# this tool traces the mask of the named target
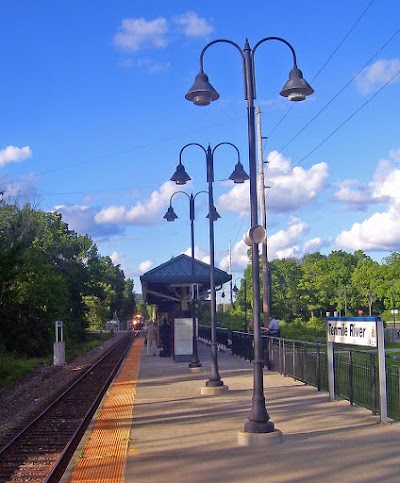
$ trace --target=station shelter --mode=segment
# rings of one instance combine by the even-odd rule
[[[210,289],[210,265],[196,259],[195,258],[192,266],[193,259],[185,254],[181,254],[158,266],[143,274],[140,278],[142,286],[143,301],[156,307],[156,317],[159,323],[164,317],[173,325],[173,321],[178,318],[183,317],[190,317],[191,311],[190,305],[193,299],[200,299],[207,303],[207,296]],[[220,269],[214,267],[214,277],[215,289],[217,290],[225,283],[231,280],[231,275]]]

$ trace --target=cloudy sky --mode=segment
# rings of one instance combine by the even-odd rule
[[[195,234],[196,258],[209,261],[208,208],[205,148],[223,143],[234,143],[248,172],[247,114],[240,52],[227,42],[212,45],[204,54],[204,70],[221,98],[207,107],[196,107],[183,98],[198,72],[200,51],[212,40],[227,39],[243,48],[246,37],[252,47],[264,37],[277,36],[289,41],[296,52],[298,66],[316,92],[303,103],[293,103],[278,95],[293,65],[290,50],[280,41],[265,42],[256,49],[255,62],[258,117],[261,135],[258,147],[264,167],[269,259],[298,256],[315,251],[326,253],[339,249],[351,252],[362,249],[379,262],[392,251],[400,251],[400,132],[398,119],[400,86],[400,5],[398,0],[340,0],[330,3],[308,0],[300,11],[291,0],[284,7],[294,12],[283,12],[282,3],[248,0],[246,8],[227,0],[194,3],[183,0],[133,2],[129,0],[85,2],[78,0],[18,0],[4,0],[0,6],[2,25],[0,36],[1,84],[0,176],[5,199],[30,203],[39,209],[60,211],[73,230],[93,237],[103,255],[111,256],[135,282],[137,292],[141,291],[139,275],[180,253],[190,253],[189,197],[177,193],[172,200],[178,219],[172,224],[162,219],[176,190],[195,194]],[[215,257],[217,266],[240,277],[247,263],[246,246],[241,239],[250,226],[249,183],[234,185],[228,179],[239,157],[232,146],[222,144],[214,150],[214,202],[221,217],[215,225]],[[192,181],[185,186],[177,186],[169,180],[179,163],[179,154]]]

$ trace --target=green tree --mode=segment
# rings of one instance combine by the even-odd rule
[[[357,265],[357,257],[354,255],[339,249],[338,251],[334,251],[327,257],[330,283],[329,302],[331,312],[337,310],[340,314],[343,311],[349,312],[352,308],[352,294],[351,277],[354,270]]]
[[[60,319],[64,321],[66,341],[70,338],[85,339],[86,329],[91,320],[97,326],[107,313],[108,318],[114,311],[130,312],[133,306],[132,294],[125,296],[125,290],[130,291],[131,283],[126,283],[123,272],[119,266],[114,266],[109,257],[101,257],[89,236],[78,235],[63,222],[61,213],[37,211],[25,204],[21,209],[16,205],[8,205],[0,203],[0,261],[2,268],[0,275],[0,339],[7,349],[30,355],[43,355],[51,350],[51,344],[54,339],[54,321]]]
[[[383,295],[384,289],[382,273],[382,270],[379,263],[369,258],[358,261],[357,267],[354,270],[352,276],[352,283],[358,292],[362,299],[367,304],[369,316],[372,316],[372,305],[378,300],[379,296]],[[365,307],[364,303],[361,308]]]
[[[277,259],[270,262],[270,272],[272,276],[271,301],[271,312],[275,314],[279,319],[289,322],[301,316],[305,313],[306,308],[298,296],[298,286],[302,275],[301,266],[299,260],[295,258],[285,258],[283,259]]]
[[[304,256],[301,261],[301,267],[302,275],[298,285],[299,289],[299,297],[301,301],[305,303],[312,319],[319,310],[321,310],[325,312],[330,303],[330,295],[332,291],[329,277],[327,257],[317,252],[318,253],[309,254]]]

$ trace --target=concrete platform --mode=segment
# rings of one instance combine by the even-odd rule
[[[318,391],[314,388],[265,370],[264,384],[267,410],[275,426],[282,434],[274,435],[262,444],[239,444],[238,435],[242,430],[251,408],[252,388],[252,364],[229,354],[218,352],[220,374],[229,391],[213,396],[204,397],[200,391],[208,377],[210,356],[209,347],[199,343],[199,357],[203,367],[194,372],[188,368],[188,363],[176,363],[170,358],[149,357],[142,351],[137,382],[131,380],[131,387],[134,392],[133,417],[107,423],[131,428],[126,450],[124,477],[118,480],[72,479],[68,481],[117,481],[151,483],[239,482],[243,483],[274,482],[400,482],[400,427],[398,423],[384,425],[368,410],[351,405],[346,401],[329,402],[327,393]],[[97,450],[97,464],[101,463],[101,446]],[[81,447],[79,458],[85,457]],[[134,364],[132,357],[126,364]]]

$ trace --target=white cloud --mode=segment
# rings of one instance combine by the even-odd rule
[[[23,204],[28,202],[34,204],[36,198],[35,175],[31,174],[33,175],[28,175],[10,183],[8,183],[4,180],[2,180],[1,190],[3,191],[3,200],[13,200],[13,202],[17,202],[21,201]]]
[[[114,45],[119,49],[126,52],[135,53],[145,49],[162,49],[168,46],[172,38],[170,24],[177,26],[181,34],[188,37],[207,37],[213,30],[212,26],[206,20],[194,12],[187,12],[169,20],[163,17],[158,17],[151,20],[142,17],[138,18],[129,18],[123,19],[113,38]],[[154,71],[164,70],[168,68],[169,64],[154,63],[148,60],[144,60],[145,67]]]
[[[301,220],[292,216],[288,227],[277,232],[267,237],[267,255],[269,260],[296,257],[300,257],[307,253],[312,253],[318,251],[321,247],[326,245],[327,241],[317,237],[304,242],[304,237],[308,234],[309,228],[307,224]],[[234,272],[243,270],[248,266],[249,262],[248,252],[249,248],[241,239],[234,247],[231,254],[232,262],[232,271]],[[218,267],[229,272],[229,254],[221,260]]]
[[[304,244],[304,253],[314,253],[320,251],[321,247],[325,246],[326,245],[326,241],[325,241],[319,237],[315,237]]]
[[[189,12],[173,18],[173,22],[181,27],[184,34],[189,37],[206,37],[212,33],[213,29],[211,25],[203,18],[194,12]]]
[[[287,230],[281,230],[274,234],[268,237],[268,255],[270,259],[279,258],[285,258],[294,256],[298,256],[301,252],[300,246],[302,239],[308,232],[309,228],[306,223],[295,217],[292,217]]]
[[[54,209],[62,214],[63,220],[68,224],[70,229],[81,235],[89,234],[91,237],[95,238],[104,237],[117,234],[122,232],[122,228],[114,224],[110,224],[106,222],[100,224],[96,222],[95,217],[98,208],[84,205],[57,205]]]
[[[336,198],[346,202],[364,203],[366,207],[373,203],[386,203],[387,211],[375,212],[363,221],[354,223],[349,230],[342,231],[336,238],[335,242],[338,247],[349,250],[396,251],[400,250],[400,168],[398,164],[400,160],[400,150],[392,149],[389,153],[389,159],[380,159],[372,180],[368,185],[363,185],[353,181],[347,180],[342,183]],[[344,193],[347,186],[348,192]]]
[[[147,59],[149,58],[143,59],[143,58],[137,60],[136,65],[147,70],[148,72],[153,73],[164,72],[168,70],[169,70],[171,64],[168,62],[161,62],[155,61],[152,59]]]
[[[400,70],[400,59],[380,59],[370,66],[365,68],[356,79],[357,85],[360,91],[363,95],[367,95],[391,80]],[[392,80],[394,82],[399,80],[399,76]]]
[[[167,34],[169,30],[167,20],[164,18],[160,17],[153,20],[147,20],[144,18],[132,18],[124,19],[113,39],[116,46],[122,50],[130,52],[136,52],[144,48],[164,48],[168,45]]]
[[[389,158],[398,163],[400,163],[400,148],[398,149],[391,149],[389,152]]]
[[[343,203],[349,207],[350,209],[363,210],[367,209],[368,205],[373,201],[373,194],[372,185],[363,183],[357,180],[345,180],[337,184],[338,188],[333,197],[334,201],[338,202]]]
[[[219,262],[218,267],[224,271],[229,272],[230,264],[232,262],[232,272],[242,271],[246,268],[249,263],[249,258],[247,255],[249,248],[241,239],[231,250],[231,254],[226,256]]]
[[[123,264],[125,260],[125,256],[121,253],[114,251],[110,256],[110,258],[112,261],[114,265],[121,265]]]
[[[10,163],[19,162],[31,157],[32,153],[30,148],[31,147],[27,146],[20,148],[10,145],[0,151],[0,167],[3,167]]]
[[[126,214],[126,208],[123,206],[114,206],[115,205],[103,209],[95,215],[95,221],[100,224],[105,223],[113,223],[115,224],[124,222]]]
[[[146,260],[142,262],[139,265],[138,269],[140,273],[144,273],[148,271],[153,266],[154,262],[155,261],[150,260]]]
[[[233,188],[227,193],[220,196],[216,203],[218,211],[225,212],[232,212],[237,213],[242,217],[250,214],[249,182],[248,181],[242,184],[235,184]]]
[[[199,260],[205,263],[210,264],[210,258],[209,253],[205,251],[200,249],[199,247],[195,246],[194,249],[195,254],[194,252],[195,259]],[[186,254],[186,255],[191,257],[191,247],[190,247],[183,253]]]
[[[283,213],[293,211],[307,204],[314,199],[323,190],[328,174],[328,168],[327,164],[323,162],[315,164],[308,170],[298,166],[291,169],[291,164],[290,159],[286,158],[277,151],[271,151],[268,156],[268,169],[265,174],[265,184],[271,187],[266,196],[267,211],[275,213]],[[247,182],[241,185],[235,185],[230,192],[221,196],[218,201],[218,209],[238,213],[243,216],[249,213],[249,183]]]
[[[380,251],[398,251],[400,248],[400,213],[391,208],[387,213],[374,213],[371,217],[360,223],[354,223],[350,230],[341,232],[336,239],[336,245],[344,249],[353,250],[361,250],[365,251],[369,250]]]
[[[138,267],[133,269],[125,269],[124,272],[126,276],[131,277],[136,277],[141,275],[145,273],[151,269],[154,264],[153,260],[148,259],[140,263]]]
[[[400,160],[400,150],[391,150],[389,153],[389,159],[380,159],[373,177],[372,181],[368,183],[363,183],[357,180],[353,180],[347,179],[337,184],[338,189],[334,195],[334,200],[345,204],[349,209],[366,210],[371,204],[386,203],[390,206],[400,204],[400,168],[398,164]]]
[[[380,160],[376,171],[374,175],[373,183],[374,191],[374,197],[379,199],[380,198],[388,199],[389,203],[400,203],[400,168],[395,166],[391,160]]]
[[[166,208],[169,204],[171,195],[176,191],[176,186],[172,181],[167,181],[161,186],[159,190],[153,191],[148,200],[137,202],[133,207],[129,208],[122,206],[112,206],[104,208],[95,215],[95,221],[100,224],[104,223],[125,224],[132,224],[149,225],[158,222],[162,219],[161,213],[166,210]]]

